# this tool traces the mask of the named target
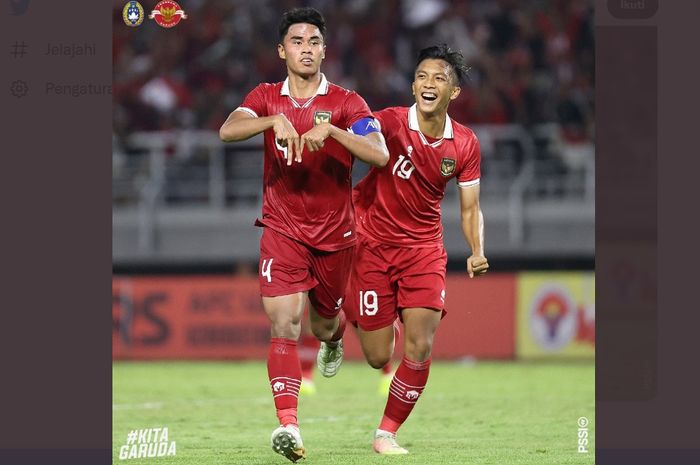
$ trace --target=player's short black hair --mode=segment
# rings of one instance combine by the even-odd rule
[[[280,44],[284,39],[290,26],[294,24],[303,23],[312,24],[318,28],[325,42],[326,32],[326,25],[324,17],[318,10],[310,7],[301,7],[299,8],[294,8],[284,13],[280,22],[278,30]]]
[[[457,80],[457,84],[461,83],[467,76],[469,69],[465,62],[464,57],[460,51],[453,50],[445,44],[440,44],[427,47],[419,51],[415,67],[417,68],[424,59],[440,59],[446,61],[451,67]]]

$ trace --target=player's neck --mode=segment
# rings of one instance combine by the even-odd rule
[[[306,77],[291,73],[288,74],[288,79],[290,95],[294,98],[299,98],[304,99],[313,97],[317,92],[321,82],[321,75],[319,71],[318,73]]]
[[[443,137],[446,123],[446,112],[436,113],[429,115],[424,114],[418,110],[417,115],[418,123],[420,131],[426,136],[438,139]]]

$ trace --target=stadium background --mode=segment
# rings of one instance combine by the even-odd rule
[[[304,4],[320,8],[328,22],[327,54],[321,69],[331,81],[358,91],[373,109],[412,103],[410,90],[416,50],[440,41],[462,50],[472,70],[459,98],[450,105],[450,116],[474,129],[482,144],[482,208],[485,216],[486,250],[492,269],[486,277],[469,281],[463,269],[468,250],[460,231],[456,186],[450,186],[443,203],[445,242],[449,257],[446,305],[449,311],[436,336],[429,387],[400,434],[412,453],[401,461],[407,464],[591,464],[595,455],[576,453],[582,418],[589,423],[590,450],[594,451],[594,394],[595,308],[594,247],[594,53],[592,0],[358,0],[354,1],[184,0],[179,2],[189,17],[167,31],[147,19],[141,27],[127,27],[120,18],[125,0],[113,1],[114,118],[113,127],[113,462],[118,463],[130,430],[166,425],[177,442],[177,456],[158,459],[175,464],[283,463],[265,444],[275,418],[264,366],[270,329],[260,303],[257,280],[259,229],[252,225],[261,208],[262,138],[235,144],[221,144],[217,128],[257,83],[283,80],[286,70],[276,54],[276,29],[281,11]],[[312,463],[368,464],[382,461],[369,450],[369,437],[386,399],[376,395],[376,377],[363,362],[354,332],[346,336],[347,363],[333,380],[317,379],[318,395],[300,399],[301,426]],[[352,177],[360,179],[368,168],[357,163]],[[147,14],[156,4],[141,0]],[[129,463],[152,463],[151,459],[130,459]]]
[[[188,18],[172,29],[163,29],[148,19],[138,28],[125,27],[121,17],[124,1],[114,1],[113,300],[114,358],[264,358],[267,340],[267,323],[260,305],[256,279],[259,230],[251,225],[260,210],[262,161],[260,136],[244,143],[223,145],[216,132],[229,113],[257,83],[283,80],[286,70],[276,54],[276,29],[281,11],[303,3],[323,10],[328,23],[327,54],[321,69],[331,81],[358,91],[373,109],[412,103],[410,85],[417,49],[440,41],[462,50],[472,70],[460,96],[450,107],[450,116],[474,129],[482,144],[482,206],[486,222],[486,250],[492,270],[486,279],[466,280],[463,270],[468,250],[461,235],[456,186],[450,186],[443,204],[445,243],[450,258],[447,300],[450,317],[440,330],[435,355],[440,358],[592,357],[594,344],[594,124],[593,101],[594,56],[592,3],[584,0],[452,0],[263,1],[182,0]],[[357,162],[353,177],[360,179],[368,168]],[[354,340],[348,349],[350,359],[360,355]],[[153,2],[142,2],[147,15]]]

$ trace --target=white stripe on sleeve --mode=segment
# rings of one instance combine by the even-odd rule
[[[476,178],[478,179],[462,182],[458,182],[459,187],[463,188],[470,187],[476,185],[478,185],[480,182],[480,178]]]
[[[257,118],[259,116],[251,109],[246,107],[240,106],[233,111],[242,111],[247,113],[253,117]]]

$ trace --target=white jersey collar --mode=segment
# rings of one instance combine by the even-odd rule
[[[408,114],[408,125],[410,130],[418,131],[421,136],[423,136],[422,139],[425,139],[421,131],[420,131],[417,114],[417,104],[413,104],[409,109]],[[446,119],[445,126],[442,138],[445,139],[453,139],[453,129],[451,119],[447,114]],[[427,146],[432,144],[427,144],[427,140],[426,142]]]
[[[314,96],[321,95],[327,95],[329,88],[329,84],[324,74],[321,72],[321,80],[319,85]],[[291,97],[289,89],[289,76],[285,80],[281,89],[280,95],[285,96],[289,96]]]

